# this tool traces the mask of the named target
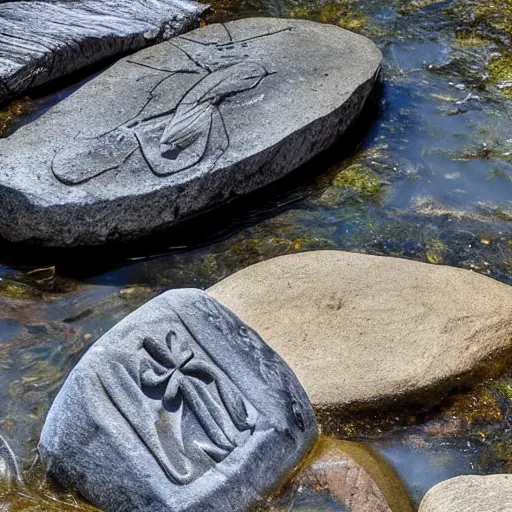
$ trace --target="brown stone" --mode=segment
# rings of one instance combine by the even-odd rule
[[[341,441],[327,437],[321,437],[314,451],[294,480],[293,485],[326,491],[350,512],[410,512],[412,508],[403,485],[393,470],[376,454],[364,445],[345,441]]]

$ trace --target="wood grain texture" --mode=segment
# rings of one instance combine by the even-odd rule
[[[136,50],[171,38],[197,26],[200,14],[208,7],[189,0],[74,0],[57,2],[27,1],[0,3],[0,103],[19,95],[28,89],[43,84],[106,58]]]

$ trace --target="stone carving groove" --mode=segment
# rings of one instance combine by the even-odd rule
[[[189,169],[204,159],[208,171],[212,170],[219,159],[229,149],[230,137],[220,106],[224,100],[255,88],[270,74],[263,65],[245,58],[221,63],[214,66],[203,63],[177,44],[169,42],[170,46],[183,53],[196,69],[168,69],[128,60],[132,64],[168,74],[153,87],[148,100],[138,114],[122,125],[95,138],[91,150],[91,138],[78,135],[74,142],[79,143],[56,152],[51,166],[54,175],[62,184],[79,186],[105,173],[117,169],[139,150],[148,168],[155,176],[164,177]],[[141,116],[152,100],[154,91],[166,81],[178,74],[198,74],[198,81],[184,93],[176,107],[150,116]],[[234,41],[226,26],[222,24],[230,38],[228,43],[206,43],[185,37],[179,38],[204,47],[211,47],[210,53],[228,47],[232,49],[249,41],[291,30],[287,28],[254,36],[250,38]],[[93,160],[98,160],[97,155],[101,155],[99,167]]]
[[[49,411],[39,446],[41,457],[50,475],[64,486],[76,489],[87,499],[106,512],[127,512],[151,510],[155,512],[241,511],[269,490],[300,461],[318,435],[314,414],[305,392],[291,370],[259,336],[228,310],[199,290],[172,290],[154,299],[127,317],[93,345],[70,374]],[[268,380],[263,369],[272,368],[272,380]]]
[[[258,361],[259,371],[262,377],[269,386],[267,393],[279,401],[282,390],[287,389],[291,399],[283,404],[283,408],[290,408],[292,416],[300,430],[304,431],[304,419],[300,410],[300,400],[294,395],[290,383],[296,377],[288,366],[283,366],[280,358],[263,354],[265,346],[260,337],[245,325],[232,322],[230,318],[225,316],[220,305],[216,301],[200,300],[193,304],[219,332],[232,343],[237,345],[245,351],[255,355],[255,359]]]
[[[173,483],[181,485],[188,484],[229,455],[235,447],[242,446],[254,430],[258,413],[226,375],[211,361],[193,351],[190,343],[171,329],[163,342],[150,337],[144,337],[141,348],[145,354],[140,367],[140,389],[144,395],[161,402],[159,425],[148,429],[147,418],[152,415],[141,396],[137,399],[137,406],[143,414],[133,415],[133,411],[126,409],[126,404],[138,394],[137,390],[133,391],[134,386],[139,387],[139,383],[133,379],[121,364],[114,363],[111,370],[117,381],[106,376],[97,375],[104,391],[114,406],[122,415]],[[207,455],[199,465],[190,455],[190,443]],[[185,323],[180,321],[180,326],[192,342],[199,343]],[[182,421],[185,415],[189,415],[188,430],[183,428]],[[119,392],[126,395],[119,400]],[[196,439],[186,439],[191,434]]]
[[[210,73],[186,94],[176,110],[170,117],[163,113],[161,120],[142,127],[134,132],[141,151],[152,172],[158,176],[167,176],[192,167],[204,157],[209,144],[213,140],[215,146],[211,148],[213,168],[216,161],[229,148],[229,135],[221,112],[218,107],[223,100],[233,95],[255,88],[268,73],[263,67],[256,63],[242,62]],[[160,148],[155,143],[159,138]]]
[[[13,242],[27,241],[48,246],[80,246],[127,240],[158,233],[283,178],[332,145],[357,118],[375,83],[382,57],[376,46],[368,39],[334,26],[293,19],[252,18],[220,24],[212,24],[123,58],[87,82],[69,90],[70,94],[0,141],[0,235]]]

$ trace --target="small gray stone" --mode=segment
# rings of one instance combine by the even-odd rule
[[[21,473],[14,453],[5,439],[0,434],[0,480],[8,484],[15,481],[22,482]]]
[[[87,500],[106,511],[241,511],[268,492],[300,462],[317,437],[317,426],[308,397],[293,373],[280,357],[253,331],[228,310],[200,290],[185,289],[168,292],[152,300],[127,317],[95,343],[70,374],[50,410],[41,436],[39,451],[49,474],[65,487],[78,490]]]
[[[34,121],[0,142],[0,234],[11,241],[32,241],[55,246],[91,244],[143,235],[168,226],[279,179],[331,145],[359,114],[375,82],[381,60],[381,53],[369,39],[333,26],[304,21],[267,18],[242,20],[209,26],[144,50],[120,61]]]
[[[198,25],[199,17],[206,7],[189,0],[88,0],[72,1],[58,0],[54,1],[25,1],[0,3],[0,103],[22,93],[28,89],[40,85],[109,57],[139,49],[166,40]]]

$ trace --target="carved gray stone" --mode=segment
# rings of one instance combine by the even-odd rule
[[[371,40],[333,26],[304,21],[265,18],[210,25],[125,58],[41,116],[6,139],[0,139],[0,234],[12,241],[28,240],[55,246],[103,243],[107,240],[129,238],[165,228],[223,202],[277,180],[331,145],[358,115],[375,82],[382,56]]]
[[[65,487],[78,490],[87,500],[106,511],[202,511],[241,511],[268,492],[300,462],[317,437],[317,426],[309,399],[290,368],[259,336],[222,305],[200,290],[185,289],[167,292],[146,304],[119,323],[92,346],[68,377],[50,410],[40,440],[39,451],[49,474]]]
[[[32,87],[40,85],[109,57],[143,48],[149,45],[161,42],[193,28],[198,24],[199,17],[206,7],[189,0],[82,0],[76,1],[52,0],[46,1],[21,1],[0,3],[0,103],[20,94]]]

